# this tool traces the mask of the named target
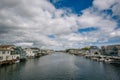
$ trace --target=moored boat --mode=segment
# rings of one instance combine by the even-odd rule
[[[16,60],[15,63],[19,63],[20,61],[21,60]]]

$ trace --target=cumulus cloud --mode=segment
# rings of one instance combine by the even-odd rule
[[[119,16],[120,18],[120,7],[119,9],[120,5],[120,0],[94,0],[93,2],[93,6],[99,10],[110,10],[111,9],[113,13],[114,16]]]
[[[120,7],[119,9],[120,5],[120,1],[118,0],[117,1],[115,5],[114,5],[112,9],[114,17],[115,15],[119,17],[120,20]]]
[[[110,16],[99,14],[98,12],[94,12],[94,10],[88,9],[83,11],[83,15],[80,16],[78,20],[80,25],[83,27],[91,27],[89,26],[97,27],[101,29],[105,29],[105,31],[107,27],[108,31],[110,29],[114,29],[117,25],[116,21],[112,20],[110,17]],[[92,11],[92,12],[91,13],[91,11]]]
[[[59,49],[71,47],[80,47],[84,45],[88,45],[92,43],[99,42],[106,42],[111,38],[116,36],[120,38],[119,31],[114,29],[119,26],[116,20],[112,19],[112,16],[110,16],[106,14],[101,12],[101,10],[112,9],[113,13],[113,15],[119,15],[119,13],[118,9],[119,3],[115,4],[117,0],[101,0],[94,0],[93,2],[93,6],[87,9],[83,10],[81,15],[79,16],[68,11],[64,9],[56,9],[49,1],[50,0],[9,0],[0,0],[0,43],[12,43],[16,45],[25,46],[34,46],[44,48]],[[97,28],[97,31],[94,31],[82,33],[81,33],[77,30],[80,29],[89,28],[87,27],[93,27]],[[53,35],[56,37],[52,38],[47,35]],[[54,0],[54,2],[60,1],[58,0]]]
[[[29,47],[33,46],[33,43],[25,42],[21,43],[23,42],[19,43],[14,44],[18,46],[23,46],[28,47],[29,45]]]
[[[100,10],[103,10],[111,8],[113,4],[114,5],[116,2],[116,0],[94,0],[93,5]]]

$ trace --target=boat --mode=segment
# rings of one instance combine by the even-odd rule
[[[20,61],[21,60],[16,60],[15,63],[19,63]]]
[[[111,62],[113,60],[109,59],[105,59],[105,62]]]
[[[104,58],[100,58],[99,61],[101,61],[101,62],[106,60]]]

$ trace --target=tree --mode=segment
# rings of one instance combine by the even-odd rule
[[[82,48],[82,50],[89,50],[89,48],[85,47],[86,48]]]

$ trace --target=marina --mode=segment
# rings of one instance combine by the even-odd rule
[[[0,80],[120,80],[120,0],[0,0]]]
[[[108,64],[102,62],[98,62],[93,60],[87,59],[82,56],[83,57],[78,56],[74,56],[70,54],[62,53],[58,52],[56,53],[47,55],[40,58],[32,59],[30,59],[25,62],[23,62],[15,64],[2,67],[0,67],[0,80],[120,80],[120,75],[119,77],[120,71],[120,65],[116,65]]]
[[[95,56],[87,55],[84,57],[97,61],[104,62],[114,64],[120,64],[120,57],[113,56],[109,56],[97,55],[96,56],[94,55]]]

